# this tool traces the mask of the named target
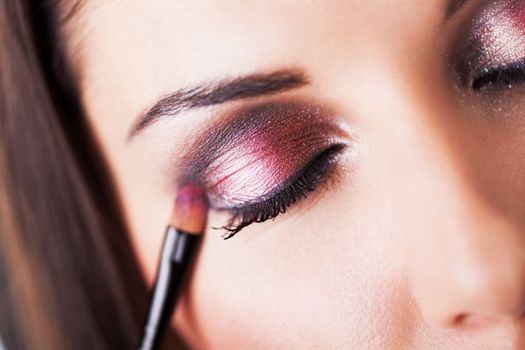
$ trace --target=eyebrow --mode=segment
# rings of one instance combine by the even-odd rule
[[[207,82],[193,86],[183,88],[162,97],[137,118],[131,129],[129,136],[131,138],[135,136],[148,127],[160,120],[170,117],[175,117],[181,112],[196,108],[221,104],[227,102],[282,92],[301,87],[309,83],[308,79],[302,70],[294,69],[287,69],[264,74],[265,73],[258,73],[232,79],[226,79],[218,81]]]
[[[455,15],[468,1],[469,0],[447,0],[446,4],[445,15],[445,19],[449,19]]]

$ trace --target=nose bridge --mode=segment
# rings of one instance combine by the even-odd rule
[[[464,316],[487,317],[499,316],[512,317],[523,313],[525,302],[525,247],[523,227],[501,204],[503,194],[494,195],[498,179],[498,170],[492,171],[491,176],[483,176],[478,167],[484,156],[475,150],[480,141],[474,137],[462,138],[464,134],[472,131],[456,110],[448,95],[438,95],[447,87],[438,67],[426,67],[425,75],[414,68],[407,68],[405,56],[386,55],[378,55],[372,70],[365,62],[360,71],[354,71],[353,81],[359,81],[358,85],[347,83],[344,76],[338,80],[342,95],[339,101],[346,101],[355,118],[361,121],[362,130],[370,146],[367,152],[370,184],[383,190],[383,205],[391,212],[384,212],[390,224],[388,233],[402,240],[412,280],[413,293],[425,321],[430,325],[449,326]],[[380,104],[373,96],[381,96]]]
[[[433,122],[445,109],[425,108],[423,103],[411,108],[405,106],[398,111],[404,116],[398,116],[403,126],[395,129],[394,135],[386,136],[392,144],[384,144],[392,155],[383,166],[387,184],[393,194],[398,227],[393,228],[394,233],[404,237],[411,268],[415,298],[427,323],[439,326],[448,326],[465,316],[500,316],[511,317],[523,314],[525,303],[525,248],[524,235],[518,224],[492,204],[474,177],[477,172],[469,170],[470,159],[449,140],[453,132],[439,127],[439,122]]]

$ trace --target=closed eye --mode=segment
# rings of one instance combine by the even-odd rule
[[[483,68],[474,78],[471,83],[471,88],[475,91],[480,91],[480,90],[492,87],[497,88],[506,88],[513,85],[525,82],[525,60],[520,61],[504,65]]]
[[[260,202],[251,203],[241,207],[234,208],[229,210],[232,214],[230,221],[222,228],[227,231],[223,238],[226,239],[230,238],[252,223],[261,223],[275,218],[279,215],[285,213],[293,205],[308,197],[310,193],[314,192],[323,181],[329,175],[336,164],[339,157],[346,147],[346,144],[338,143],[330,146],[318,154],[291,179],[270,197]]]

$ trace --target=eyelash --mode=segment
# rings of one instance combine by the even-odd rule
[[[260,223],[274,219],[281,213],[286,213],[289,207],[306,197],[317,188],[320,183],[332,169],[338,157],[347,146],[343,144],[335,144],[326,149],[319,154],[301,170],[294,180],[270,198],[266,199],[261,202],[249,204],[245,206],[231,210],[232,216],[228,223],[222,227],[227,233],[222,237],[228,240],[247,226],[253,223]]]
[[[525,60],[520,61],[500,66],[495,66],[483,68],[472,80],[470,85],[473,91],[479,92],[480,90],[492,87],[507,87],[525,81]]]

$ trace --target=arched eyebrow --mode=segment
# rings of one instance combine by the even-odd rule
[[[202,83],[197,85],[183,88],[162,97],[138,117],[132,127],[129,134],[129,138],[133,137],[149,126],[158,121],[168,117],[173,117],[184,111],[195,108],[221,104],[227,102],[282,92],[301,87],[309,83],[309,81],[303,71],[298,69],[291,69],[287,70],[281,70],[269,73],[258,73],[236,78]]]

